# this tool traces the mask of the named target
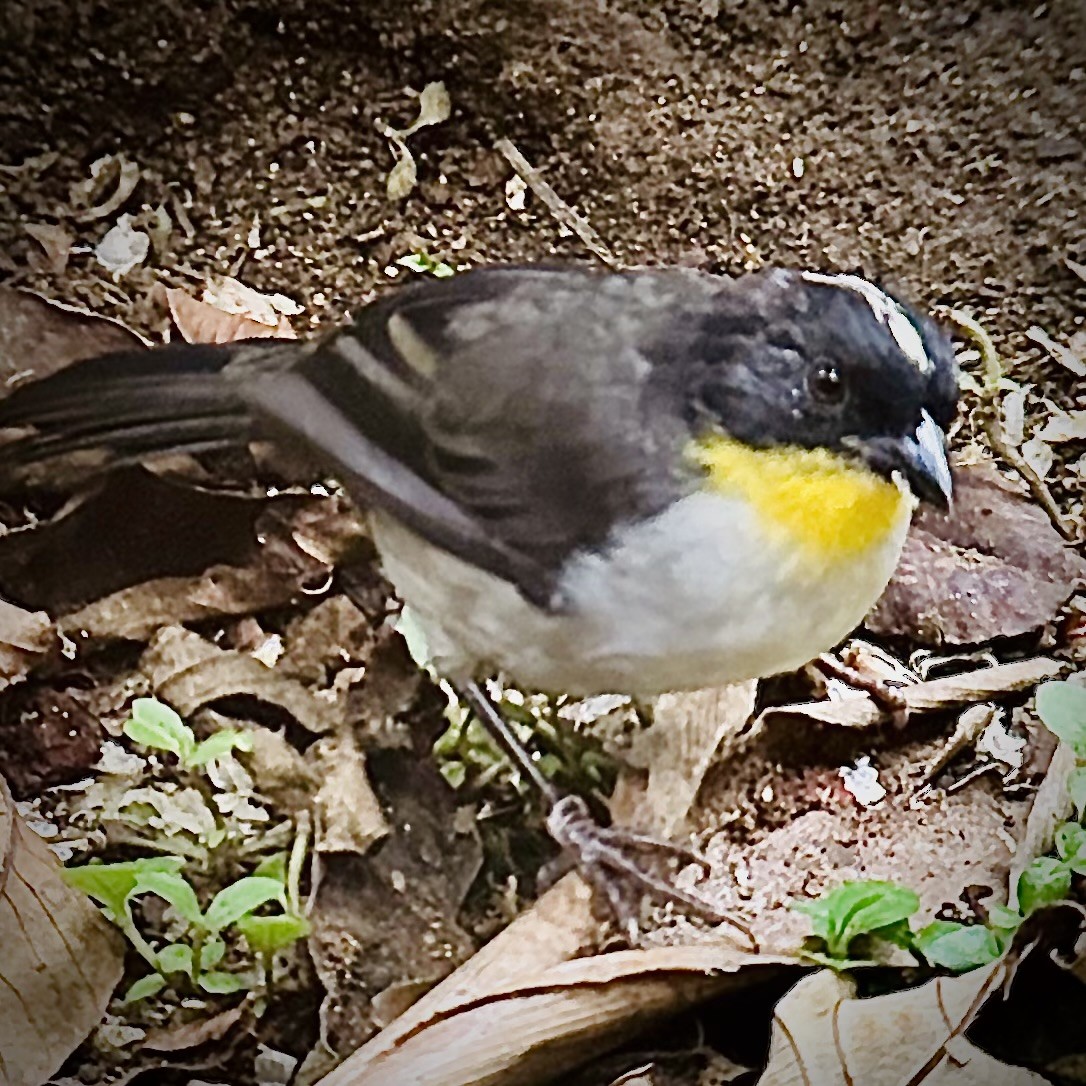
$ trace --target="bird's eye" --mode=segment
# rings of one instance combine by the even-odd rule
[[[839,403],[843,399],[844,393],[844,385],[838,370],[830,364],[821,364],[811,371],[808,380],[808,389],[813,399],[820,403],[830,405]]]

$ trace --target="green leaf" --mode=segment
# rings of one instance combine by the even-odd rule
[[[233,729],[222,729],[198,744],[185,764],[191,769],[204,766],[215,759],[229,754],[235,749],[247,752],[253,750],[253,739],[249,733]]]
[[[1018,898],[1023,915],[1027,916],[1041,906],[1064,900],[1070,891],[1071,871],[1068,865],[1059,859],[1045,856],[1035,859],[1020,875],[1018,883]]]
[[[1086,766],[1077,766],[1071,773],[1069,779],[1069,790],[1070,798],[1075,810],[1075,817],[1081,821],[1086,813]]]
[[[847,882],[814,901],[793,903],[793,908],[810,916],[813,932],[826,943],[828,954],[834,958],[844,958],[853,939],[862,934],[876,933],[880,929],[892,926],[914,914],[919,907],[919,898],[912,890],[890,882],[870,880],[861,882]]]
[[[1001,955],[1001,944],[995,933],[984,925],[977,924],[969,926],[949,921],[938,920],[928,925],[914,935],[914,945],[930,963],[957,972],[962,972],[990,963]]]
[[[152,698],[140,698],[133,703],[131,717],[123,725],[124,735],[140,745],[175,754],[183,764],[187,764],[196,744],[194,733],[171,707]]]
[[[141,878],[153,873],[176,873],[183,865],[185,860],[175,857],[155,857],[110,864],[92,864],[64,869],[63,874],[64,880],[71,886],[82,891],[107,909],[115,920],[124,915],[127,901]]]
[[[1086,687],[1066,681],[1051,681],[1043,684],[1037,689],[1036,700],[1037,712],[1045,726],[1074,749],[1075,754],[1081,758],[1086,758]]]
[[[237,926],[253,952],[262,955],[271,955],[309,934],[310,926],[306,918],[287,913],[271,916],[244,916],[237,922]]]
[[[152,973],[134,982],[127,990],[121,1000],[122,1005],[136,1002],[156,994],[167,986],[167,979],[159,973]]]
[[[195,927],[200,928],[206,927],[204,917],[194,890],[184,877],[177,873],[163,872],[147,872],[139,878],[133,890],[133,895],[151,893],[167,901],[182,918]]]
[[[193,949],[190,945],[182,943],[171,943],[158,952],[157,957],[158,968],[162,974],[181,973],[191,976],[193,971]]]
[[[1058,854],[1076,874],[1086,874],[1086,829],[1081,824],[1068,822],[1058,827],[1055,836],[1055,843]]]
[[[285,887],[281,881],[263,876],[248,876],[225,888],[216,895],[204,915],[204,922],[210,931],[220,931],[269,901],[284,901]]]
[[[995,905],[988,908],[988,926],[996,931],[1005,932],[1014,932],[1021,925],[1023,918],[1022,913],[1006,906]]]
[[[219,971],[212,971],[201,974],[197,981],[199,987],[210,994],[221,995],[227,995],[250,989],[253,985],[253,979],[242,975]]]
[[[280,851],[264,859],[253,871],[253,875],[275,879],[285,885],[287,878],[287,866],[288,852]]]
[[[226,950],[226,942],[220,938],[213,938],[207,940],[203,945],[201,954],[200,965],[201,971],[212,969],[221,962]]]

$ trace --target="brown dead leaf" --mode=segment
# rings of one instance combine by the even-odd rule
[[[974,644],[1000,637],[1013,637],[1033,631],[1050,622],[1086,575],[1086,561],[1065,543],[1042,510],[1002,478],[991,464],[976,464],[956,470],[954,510],[948,516],[924,508],[917,514],[893,580],[867,621],[868,629],[885,636],[904,637],[923,644]]]
[[[138,185],[141,175],[138,165],[121,154],[109,154],[98,159],[90,165],[90,178],[71,185],[70,194],[71,206],[67,213],[78,221],[89,222],[106,218],[123,206]]]
[[[146,582],[166,578],[196,578],[196,589],[209,566],[244,566],[259,555],[261,529],[279,513],[292,516],[308,499],[286,494],[275,499],[201,490],[166,479],[138,466],[109,473],[93,490],[68,503],[54,519],[0,536],[0,591],[23,606],[56,614],[79,609],[96,600]],[[152,596],[143,596],[148,611],[160,610]],[[308,526],[309,519],[298,519],[299,527]],[[130,615],[128,621],[138,623],[138,616]]]
[[[315,800],[318,830],[316,841],[317,850],[323,853],[350,853],[363,856],[378,841],[389,833],[389,827],[371,787],[365,757],[349,731],[342,730],[333,737],[318,742],[312,750],[314,776],[322,782]]]
[[[29,292],[0,287],[0,396],[17,383],[33,378],[43,378],[77,361],[114,351],[129,350],[146,345],[145,341],[117,321],[91,314],[83,310],[51,301]]]
[[[59,624],[62,631],[81,645],[123,639],[146,640],[161,626],[250,614],[296,602],[303,592],[329,578],[331,568],[297,545],[292,532],[296,526],[310,530],[312,508],[323,504],[323,500],[284,496],[252,502],[238,498],[238,504],[220,503],[217,508],[227,514],[212,534],[201,528],[200,540],[221,548],[220,556],[232,555],[246,564],[213,564],[194,576],[153,578],[116,591],[65,615]],[[196,562],[210,552],[195,549],[189,556]],[[337,530],[334,518],[323,519],[330,531]],[[3,547],[0,543],[0,570],[3,566]],[[175,534],[182,529],[169,524]]]
[[[462,1001],[418,1022],[419,1003],[408,1015],[417,1020],[408,1032],[391,1027],[322,1080],[322,1086],[388,1086],[413,1081],[435,1086],[496,1086],[500,1083],[528,1084],[554,1080],[592,1055],[598,1055],[644,1028],[646,1022],[675,1013],[695,1002],[732,991],[737,993],[775,973],[797,966],[794,960],[753,955],[720,947],[662,947],[649,950],[622,951],[558,964],[486,992],[462,993]]]
[[[56,645],[56,635],[48,616],[43,612],[30,612],[0,599],[0,691],[24,678],[37,662],[45,658]]]
[[[0,972],[0,1078],[6,1086],[40,1086],[99,1022],[123,969],[123,941],[86,897],[65,885],[54,857],[45,845],[19,818],[5,783],[0,779]]]
[[[172,319],[185,341],[191,343],[226,343],[255,338],[297,338],[286,317],[280,315],[272,325],[237,312],[228,312],[206,301],[198,300],[179,288],[171,288],[166,291],[167,301]]]
[[[758,1086],[848,1086],[853,1083],[868,1086],[988,1086],[1041,1086],[1046,1080],[1032,1072],[1002,1064],[971,1044],[964,1035],[984,1000],[997,991],[1006,973],[1005,964],[1000,962],[959,977],[941,977],[912,989],[862,1000],[855,998],[852,982],[826,969],[800,981],[777,1006],[769,1064]]]
[[[1028,688],[1060,674],[1066,665],[1052,658],[1038,657],[979,669],[904,686],[899,690],[909,713],[921,713],[959,707],[1001,697]],[[759,718],[759,722],[784,717],[800,717],[845,728],[867,728],[889,722],[892,715],[864,692],[855,691],[848,696],[833,700],[815,701],[768,707]]]
[[[332,730],[340,723],[343,713],[339,699],[321,697],[300,683],[282,676],[249,654],[222,649],[189,630],[174,626],[164,628],[152,639],[140,662],[140,668],[147,676],[156,695],[169,703],[183,716],[188,716],[209,703],[229,698],[248,698],[283,711],[308,731],[320,734]]]
[[[198,1047],[211,1041],[221,1040],[234,1028],[244,1015],[245,1007],[241,1004],[215,1015],[177,1025],[150,1030],[141,1044],[141,1049],[156,1052],[178,1052]]]
[[[67,264],[74,239],[74,235],[64,227],[54,224],[34,223],[25,225],[26,233],[39,244],[43,251],[47,268],[51,273],[58,274],[63,271]]]
[[[622,777],[610,804],[613,816],[620,822],[628,824],[647,820],[666,834],[673,834],[681,828],[709,767],[714,761],[727,759],[729,751],[720,749],[740,734],[747,724],[754,709],[757,684],[750,682],[686,694],[663,695],[654,703],[652,725],[637,735],[626,759],[630,765],[647,770],[648,780],[644,789],[637,789],[629,776]]]

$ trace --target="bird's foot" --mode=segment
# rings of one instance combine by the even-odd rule
[[[593,817],[585,801],[580,796],[568,795],[557,801],[548,813],[547,828],[553,838],[573,860],[578,871],[601,900],[606,903],[619,926],[633,940],[639,927],[641,903],[646,896],[659,903],[671,902],[686,912],[715,924],[727,924],[737,931],[751,951],[757,949],[756,941],[746,926],[696,893],[678,887],[659,873],[668,859],[697,864],[707,871],[711,866],[706,859],[689,848],[636,831],[600,825]]]
[[[846,661],[827,653],[818,657],[814,664],[824,675],[841,680],[849,686],[867,694],[881,710],[889,715],[894,726],[900,728],[907,724],[909,715],[908,703],[901,686],[894,685],[881,677],[861,670]]]

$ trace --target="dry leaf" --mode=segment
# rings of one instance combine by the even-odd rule
[[[444,82],[432,82],[425,86],[419,97],[419,115],[415,122],[402,131],[388,126],[382,127],[382,132],[392,145],[397,161],[389,175],[386,184],[387,193],[390,199],[402,199],[412,191],[417,182],[417,170],[414,157],[406,142],[407,138],[424,127],[441,123],[449,118],[451,111],[451,102]]]
[[[754,708],[757,683],[750,682],[692,693],[661,696],[654,704],[652,725],[636,737],[626,760],[632,765],[648,770],[648,784],[643,790],[634,788],[628,778],[622,778],[610,805],[613,814],[619,822],[631,824],[648,820],[664,834],[673,834],[683,825],[706,772],[714,760],[728,757],[720,751],[722,744],[739,735],[748,722]]]
[[[185,628],[173,626],[162,629],[151,642],[140,661],[140,668],[150,679],[155,694],[172,705],[183,716],[188,716],[210,702],[229,697],[248,697],[283,710],[310,732],[321,733],[331,730],[341,721],[343,710],[339,701],[318,696],[300,683],[279,675],[247,653],[224,650]]]
[[[1051,357],[1079,377],[1086,377],[1086,362],[1071,349],[1053,340],[1038,326],[1031,326],[1025,333],[1026,337],[1041,346],[1049,353]]]
[[[407,1013],[415,1022],[409,1033],[392,1026],[321,1081],[323,1086],[394,1086],[407,1082],[425,1082],[429,1086],[494,1086],[500,1083],[530,1084],[558,1079],[589,1056],[598,1055],[645,1028],[646,1023],[677,1012],[695,1002],[764,981],[768,975],[796,966],[794,960],[753,955],[717,947],[661,947],[648,950],[624,951],[561,963],[485,992],[462,992],[462,1001],[418,1022],[419,1012],[428,996]]]
[[[172,319],[185,341],[191,343],[228,343],[246,339],[261,338],[277,338],[292,339],[296,337],[286,317],[279,317],[275,323],[270,325],[236,313],[229,313],[205,301],[197,300],[179,288],[172,288],[165,291]]]
[[[872,631],[887,636],[904,637],[922,644],[975,644],[995,638],[1018,636],[1037,629],[1054,619],[1059,609],[1086,575],[1086,560],[1066,545],[1041,509],[1005,481],[991,465],[982,463],[955,471],[955,504],[949,516],[925,508],[917,514],[895,575],[866,624]]]
[[[67,265],[75,235],[61,226],[52,224],[34,223],[25,225],[26,233],[39,244],[44,252],[49,270],[55,274],[62,272]]]
[[[388,834],[389,827],[371,787],[365,757],[349,732],[342,732],[316,744],[314,776],[322,782],[315,800],[318,821],[317,850],[323,853],[351,853],[363,856],[379,840]]]
[[[59,1068],[64,1060],[98,1023],[123,970],[123,941],[88,899],[63,883],[57,863],[42,840],[25,826],[16,812],[5,783],[0,779],[0,972],[0,1078],[6,1086],[38,1086]]]
[[[155,1052],[178,1052],[197,1047],[211,1041],[217,1041],[226,1036],[241,1019],[246,1008],[241,1004],[213,1016],[188,1022],[181,1025],[149,1030],[140,1048]]]
[[[296,316],[303,312],[303,307],[292,299],[280,293],[266,294],[258,291],[229,276],[211,279],[203,293],[203,301],[225,312],[246,317],[259,323],[274,327],[278,325],[281,317]]]
[[[0,396],[15,384],[31,378],[44,378],[74,362],[114,351],[130,350],[147,343],[116,320],[96,316],[80,309],[50,301],[31,293],[0,286]]]
[[[1002,961],[959,977],[941,977],[912,989],[862,1000],[855,998],[852,982],[826,969],[799,982],[777,1005],[768,1067],[758,1082],[760,1086],[936,1086],[1041,1086],[1047,1080],[1026,1070],[1005,1065],[973,1046],[964,1036],[984,999],[997,990],[1007,970]]]
[[[1032,687],[1041,681],[1058,676],[1065,665],[1051,658],[1040,657],[979,669],[910,685],[899,689],[908,711],[914,713],[954,708],[987,700]],[[866,728],[890,721],[890,713],[866,694],[856,690],[852,695],[832,701],[815,701],[768,707],[759,718],[759,722],[782,717],[800,717],[845,728]]]
[[[70,192],[71,206],[68,213],[78,221],[87,222],[106,218],[121,207],[133,193],[140,180],[140,171],[137,165],[126,158],[123,154],[102,156],[90,166],[91,177],[72,186]],[[112,191],[101,203],[95,203],[110,187]]]
[[[1037,439],[1049,443],[1058,443],[1072,441],[1086,441],[1086,411],[1082,410],[1077,411],[1053,413],[1046,421],[1042,428],[1035,435]]]
[[[48,616],[43,612],[30,612],[0,599],[0,691],[24,678],[38,661],[44,658],[56,644],[56,636]]]

